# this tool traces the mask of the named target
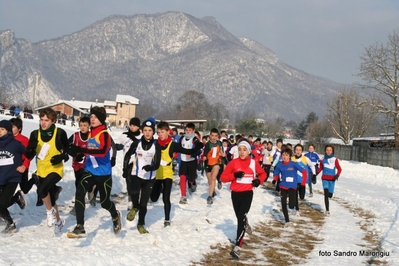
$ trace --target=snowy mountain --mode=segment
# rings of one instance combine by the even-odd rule
[[[32,43],[28,40],[16,38],[12,30],[0,31],[0,86],[9,91],[15,101],[33,102],[33,87],[36,91],[36,98],[45,103],[51,102],[59,98],[88,100],[101,99],[113,99],[116,94],[129,94],[141,100],[150,100],[156,107],[168,106],[176,103],[176,99],[189,89],[204,93],[211,103],[222,102],[233,112],[251,109],[261,117],[289,116],[293,118],[304,118],[308,113],[317,109],[324,110],[325,101],[339,90],[340,84],[304,72],[287,65],[280,61],[275,53],[255,41],[243,38],[237,38],[230,33],[212,17],[196,18],[185,13],[170,12],[152,15],[116,16],[108,17],[72,34],[49,40]]]
[[[27,206],[23,211],[15,204],[9,208],[19,230],[11,235],[0,234],[0,265],[181,265],[237,265],[229,261],[230,239],[235,237],[237,223],[232,206],[229,184],[224,184],[211,206],[206,204],[208,186],[206,178],[199,174],[197,191],[188,197],[188,204],[179,204],[180,194],[177,176],[171,194],[171,226],[163,228],[164,212],[162,200],[149,204],[145,225],[150,234],[141,235],[137,230],[137,220],[130,222],[126,220],[127,204],[125,179],[121,178],[123,154],[118,152],[116,165],[113,169],[113,186],[111,198],[116,202],[116,208],[122,212],[123,229],[116,237],[112,231],[112,222],[108,212],[102,209],[98,202],[96,208],[86,204],[85,220],[86,238],[78,239],[68,239],[65,234],[77,224],[74,216],[69,213],[73,205],[75,189],[75,181],[70,159],[66,164],[64,178],[57,184],[63,187],[58,203],[60,207],[60,216],[66,220],[64,228],[60,234],[53,235],[52,228],[47,227],[45,206],[36,207],[36,186],[26,196]],[[254,197],[248,217],[254,231],[252,235],[245,235],[240,262],[249,265],[399,265],[399,171],[391,168],[375,166],[352,161],[340,161],[343,170],[339,179],[336,183],[334,196],[330,201],[330,217],[323,216],[324,202],[320,175],[314,189],[314,196],[310,199],[307,192],[305,200],[301,202],[301,217],[290,214],[292,226],[288,228],[282,228],[280,200],[273,191],[263,186],[254,189]],[[29,136],[31,131],[38,128],[38,121],[24,119],[24,134]],[[116,141],[122,132],[116,128],[110,133]],[[59,126],[65,129],[69,137],[76,129],[66,126]],[[36,167],[33,161],[30,167],[30,173],[34,172]],[[11,118],[0,114],[0,120]],[[6,223],[0,222],[0,231]],[[205,260],[206,254],[214,257]]]

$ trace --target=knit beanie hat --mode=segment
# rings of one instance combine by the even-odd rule
[[[0,123],[0,128],[5,128],[8,132],[12,132],[12,125],[10,121],[8,120],[1,120]]]
[[[251,152],[251,148],[250,144],[246,141],[241,141],[240,143],[239,141],[238,147],[243,146],[245,146],[249,152],[250,154]]]
[[[134,117],[130,119],[129,125],[134,125],[140,127],[140,119],[136,117]]]
[[[94,114],[98,119],[101,123],[103,125],[105,125],[106,115],[106,114],[104,111],[104,113],[99,110],[95,108],[91,108],[90,113],[90,115]],[[103,110],[105,111],[105,109]]]
[[[155,125],[156,123],[154,118],[150,117],[151,118],[146,118],[148,119],[144,121],[142,125],[142,129],[144,129],[144,127],[151,127],[154,133],[155,133]]]

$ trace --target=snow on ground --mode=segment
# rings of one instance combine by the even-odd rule
[[[75,217],[69,214],[74,196],[74,176],[70,160],[66,164],[64,177],[58,184],[64,188],[58,201],[61,215],[66,221],[63,232],[53,237],[52,229],[48,228],[45,223],[46,215],[44,206],[36,207],[36,196],[35,187],[26,196],[28,205],[24,211],[16,205],[9,208],[16,222],[18,231],[11,235],[1,235],[0,264],[6,265],[188,265],[192,261],[199,261],[204,253],[211,251],[210,246],[219,243],[227,244],[229,238],[235,238],[236,221],[232,207],[228,185],[223,185],[211,206],[206,204],[207,188],[206,178],[199,176],[197,192],[188,197],[188,205],[179,205],[180,191],[177,185],[173,188],[171,198],[172,202],[171,227],[163,228],[164,215],[162,199],[155,203],[150,203],[146,219],[146,227],[150,233],[145,235],[139,235],[136,226],[137,220],[130,222],[126,220],[127,206],[125,181],[121,177],[122,153],[118,151],[117,164],[113,169],[113,185],[112,194],[118,194],[116,201],[117,209],[122,211],[123,230],[116,237],[112,232],[112,222],[108,212],[102,209],[98,203],[96,207],[87,206],[85,214],[85,227],[88,237],[84,239],[68,239],[65,234],[76,225]],[[350,161],[341,161],[343,172],[336,186],[334,197],[349,203],[352,208],[360,208],[376,217],[371,227],[381,238],[380,252],[389,265],[399,265],[399,227],[398,223],[399,197],[399,171],[388,168]],[[320,232],[306,232],[310,234],[316,234],[324,240],[314,248],[307,261],[307,265],[346,265],[350,263],[356,265],[365,265],[370,256],[360,256],[362,251],[375,252],[363,238],[365,234],[358,224],[362,218],[353,214],[337,200],[331,200],[330,205],[331,216],[327,218]],[[272,206],[276,203],[275,196],[263,189],[257,187],[249,216],[250,224],[272,220]],[[37,120],[24,120],[23,134],[29,136],[30,132],[38,127]],[[321,193],[315,193],[314,197],[307,199],[324,209],[324,199]],[[116,140],[122,132],[115,129],[111,134]],[[60,126],[66,129],[68,136],[77,129]],[[322,192],[320,179],[314,191]],[[29,169],[32,173],[36,168],[34,161]],[[351,256],[342,256],[347,251],[352,252]],[[0,120],[11,118],[0,115]],[[6,225],[0,222],[0,228]]]

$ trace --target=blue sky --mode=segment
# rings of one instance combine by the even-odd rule
[[[386,43],[388,35],[399,29],[399,1],[393,0],[310,0],[213,0],[142,0],[136,1],[126,0],[0,0],[0,30],[13,29],[17,38],[26,38],[33,42],[53,38],[72,33],[108,16],[118,14],[125,15],[161,13],[168,11],[175,11],[184,12],[199,18],[206,16],[213,16],[220,24],[237,37],[246,37],[254,40],[273,50],[283,62],[314,75],[321,76],[337,82],[349,84],[360,80],[356,76],[360,63],[360,55],[364,52],[364,48],[377,43]]]

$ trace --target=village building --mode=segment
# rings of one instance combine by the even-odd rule
[[[120,127],[121,128],[127,125],[132,117],[135,117],[137,108],[139,104],[139,100],[137,98],[127,95],[123,95],[117,94],[115,101],[105,100],[104,102],[100,102],[97,100],[93,102],[89,101],[82,101],[76,100],[73,97],[72,100],[60,100],[56,103],[51,104],[35,108],[35,112],[40,112],[41,109],[48,107],[50,107],[55,110],[58,114],[60,119],[66,119],[70,120],[75,121],[80,117],[85,115],[89,115],[91,106],[98,106],[106,108],[107,117],[106,121],[112,126]]]

